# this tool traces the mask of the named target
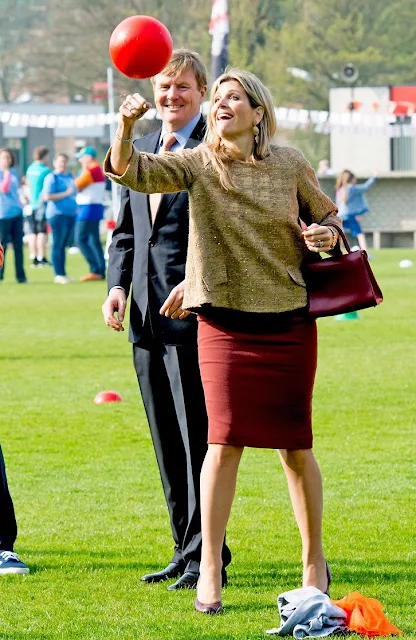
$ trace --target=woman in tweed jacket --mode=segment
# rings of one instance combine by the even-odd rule
[[[120,108],[120,121],[112,149],[106,154],[105,171],[110,178],[131,189],[148,193],[188,190],[190,203],[190,230],[184,299],[173,299],[160,310],[177,322],[190,311],[198,313],[199,325],[198,343],[201,372],[209,417],[209,447],[201,475],[202,548],[201,571],[195,608],[203,613],[218,613],[221,609],[221,547],[234,496],[238,466],[245,446],[278,449],[287,480],[293,507],[302,540],[303,583],[328,591],[329,573],[322,546],[322,488],[320,472],[312,451],[311,404],[317,356],[316,323],[307,316],[307,296],[301,266],[309,252],[331,251],[337,242],[340,223],[334,203],[321,192],[313,170],[297,150],[270,145],[276,126],[272,96],[257,77],[246,71],[234,69],[217,78],[212,89],[206,142],[195,149],[157,155],[137,152],[132,147],[134,122],[151,107],[138,93],[127,97]],[[176,87],[167,98],[166,108],[183,108],[186,99]],[[121,323],[113,316],[107,323],[118,331]],[[306,228],[301,232],[300,219]]]

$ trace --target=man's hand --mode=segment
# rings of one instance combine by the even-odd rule
[[[102,311],[105,323],[117,332],[124,331],[123,323],[126,306],[126,294],[123,289],[114,287],[110,291],[108,296],[102,307]],[[117,317],[115,317],[115,312],[117,312]]]
[[[161,308],[159,313],[173,319],[178,319],[182,320],[186,318],[190,313],[190,311],[184,310],[182,308],[185,286],[185,281],[183,281],[173,288],[171,292]]]
[[[0,245],[0,269],[3,265],[4,259],[4,250],[1,244]]]

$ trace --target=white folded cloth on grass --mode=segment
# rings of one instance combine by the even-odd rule
[[[293,590],[281,594],[276,598],[281,619],[281,626],[265,632],[270,635],[293,635],[296,639],[311,638],[320,638],[345,631],[347,615],[342,609],[333,604],[328,596],[315,587],[310,586]]]

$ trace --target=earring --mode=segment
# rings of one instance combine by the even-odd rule
[[[255,143],[258,144],[259,140],[259,135],[260,131],[258,126],[255,123],[253,126],[253,132],[255,139]]]

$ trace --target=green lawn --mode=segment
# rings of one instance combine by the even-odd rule
[[[2,319],[1,342],[1,436],[19,527],[16,549],[32,569],[29,576],[5,576],[0,579],[0,638],[10,640],[121,640],[127,639],[188,640],[254,640],[265,638],[264,630],[279,625],[276,597],[280,592],[300,586],[300,543],[277,455],[273,451],[247,450],[243,459],[235,503],[227,537],[234,553],[229,585],[224,593],[225,615],[214,618],[193,612],[193,592],[167,593],[165,584],[147,585],[138,581],[142,574],[170,560],[171,539],[164,499],[132,363],[126,334],[114,334],[103,324],[100,308],[106,294],[105,283],[74,283],[67,286],[53,285],[50,270],[28,270],[29,285],[17,285],[13,280],[12,255],[10,251],[5,282],[0,284]],[[405,639],[414,634],[416,613],[415,460],[415,419],[416,267],[401,270],[397,264],[405,257],[416,261],[414,250],[384,250],[376,253],[372,264],[386,298],[380,308],[362,312],[360,321],[336,322],[332,319],[320,320],[320,358],[315,397],[315,450],[324,475],[325,501],[324,534],[326,552],[334,575],[332,597],[339,598],[354,590],[381,601],[390,620],[405,631]],[[122,393],[124,403],[96,406],[92,401],[97,391],[111,388]],[[81,256],[68,256],[69,274],[77,279],[86,269]]]

